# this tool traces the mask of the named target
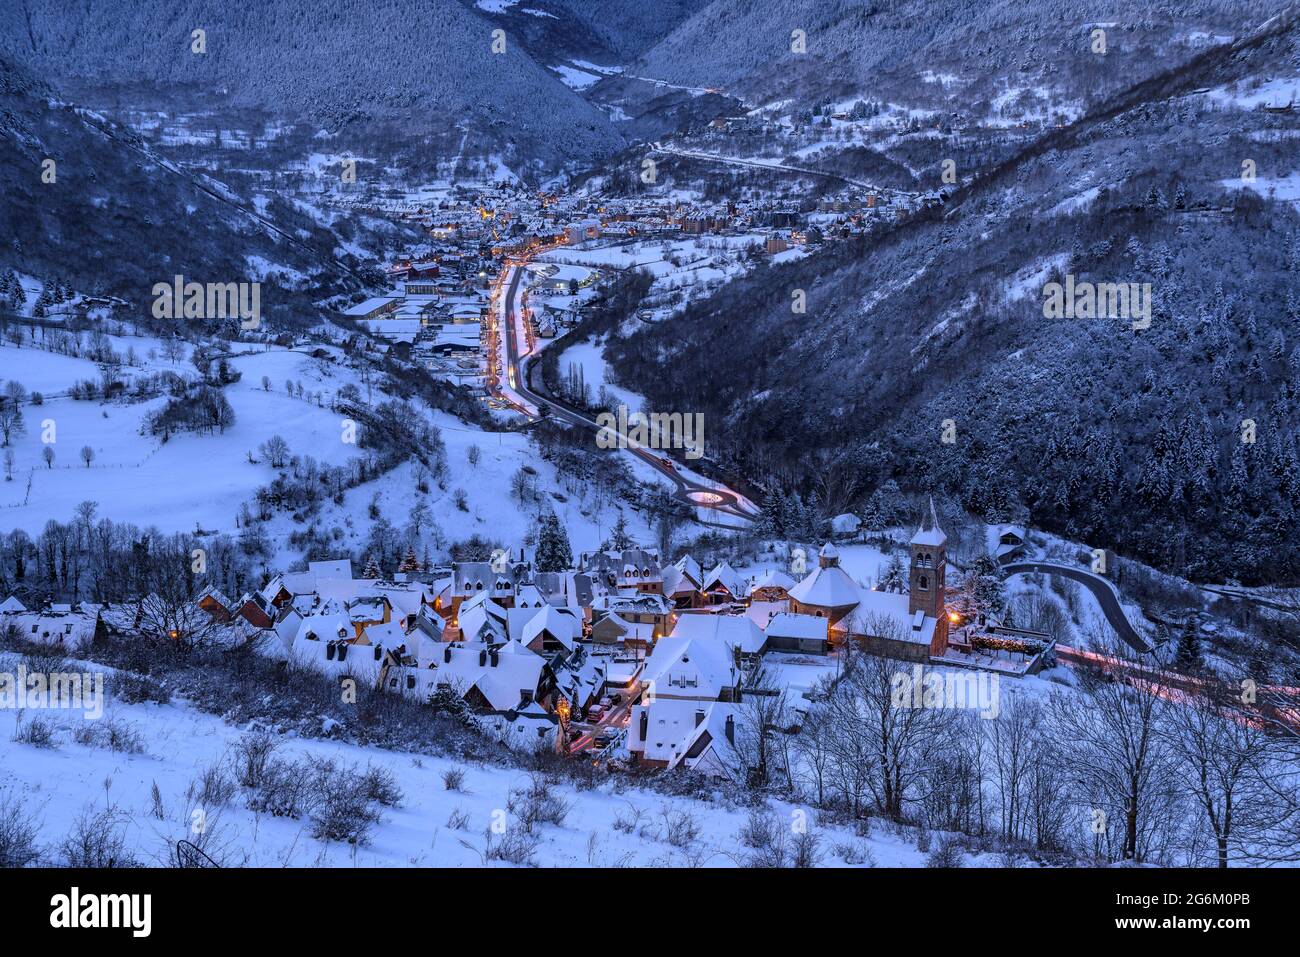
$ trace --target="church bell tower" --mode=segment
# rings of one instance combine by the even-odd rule
[[[909,593],[909,614],[914,617],[918,611],[935,620],[934,635],[931,644],[931,655],[942,655],[947,648],[948,622],[945,602],[946,536],[939,525],[931,497],[928,511],[910,542]]]

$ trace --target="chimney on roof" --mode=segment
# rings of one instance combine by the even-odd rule
[[[494,649],[490,651],[490,663],[491,667],[497,667],[499,662],[499,654],[497,650]]]
[[[484,666],[487,661],[487,650],[481,650],[479,657],[479,665]]]
[[[444,650],[444,663],[450,663],[452,656],[452,649],[449,644]]]
[[[729,714],[726,718],[725,725],[725,735],[728,742],[734,746],[735,742],[735,737],[734,716]]]

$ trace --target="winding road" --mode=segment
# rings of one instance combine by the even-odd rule
[[[508,276],[502,286],[503,303],[493,311],[494,323],[504,328],[506,387],[497,374],[489,375],[489,388],[499,399],[532,419],[537,419],[542,410],[570,424],[600,432],[603,427],[593,419],[532,390],[528,378],[529,354],[521,355],[516,330],[520,289],[526,260],[518,260],[507,263]],[[666,453],[643,448],[629,442],[626,450],[672,481],[677,499],[693,508],[710,510],[750,522],[759,515],[757,507],[745,497],[722,485],[698,480],[682,473]],[[704,523],[735,529],[735,524],[700,520]]]
[[[1016,561],[1002,566],[1006,575],[1037,573],[1064,577],[1082,584],[1096,599],[1109,625],[1124,642],[1139,653],[1149,653],[1153,648],[1133,627],[1124,612],[1115,586],[1100,575],[1071,566],[1039,561]]]

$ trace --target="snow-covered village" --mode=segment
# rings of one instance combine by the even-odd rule
[[[640,871],[857,871],[899,913],[995,870],[1022,903],[1049,882],[1072,930],[1240,930],[1270,924],[1272,886],[1300,860],[1300,177],[1300,30],[1293,13],[1230,0],[1125,0],[1104,9],[1038,0],[908,0],[866,7],[848,0],[281,0],[186,4],[17,0],[0,39],[0,873],[30,876],[10,905],[24,924],[170,939],[184,924],[181,896],[218,893],[223,872],[295,874],[250,907],[268,919],[399,867],[529,877],[553,868]],[[1016,904],[1030,925],[1059,933],[1058,909]]]

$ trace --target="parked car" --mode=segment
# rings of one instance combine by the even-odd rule
[[[592,722],[599,721],[604,715],[605,709],[600,705],[594,705],[588,710],[587,715],[588,720]]]

